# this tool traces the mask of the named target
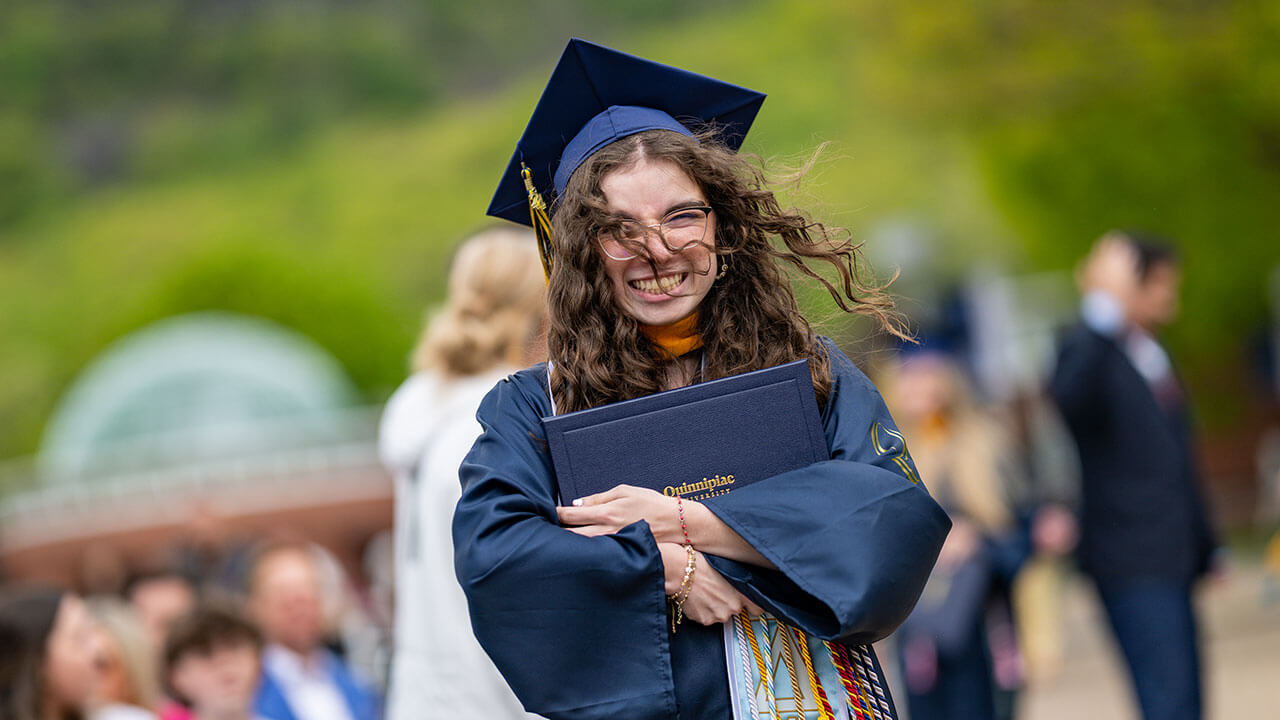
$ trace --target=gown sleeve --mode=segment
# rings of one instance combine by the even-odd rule
[[[523,371],[497,384],[476,412],[483,432],[459,468],[463,492],[454,516],[455,571],[467,597],[474,633],[527,710],[550,717],[595,718],[671,718],[677,715],[666,618],[663,565],[656,543],[646,523],[635,523],[610,536],[584,538],[558,526],[551,467],[539,417],[550,414],[538,371]]]
[[[832,459],[773,477],[703,501],[711,511],[778,568],[773,570],[712,556],[707,560],[732,584],[766,610],[817,637],[855,644],[871,643],[890,634],[909,615],[925,585],[952,522],[928,493],[917,474],[902,437],[875,387],[829,340],[825,345],[831,361],[832,389],[822,420]]]

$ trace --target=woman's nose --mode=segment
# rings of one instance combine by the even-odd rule
[[[645,228],[645,246],[650,257],[657,263],[665,260],[676,254],[666,242],[658,228],[650,226]]]

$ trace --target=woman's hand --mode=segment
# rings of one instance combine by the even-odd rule
[[[573,501],[573,505],[557,507],[560,522],[573,532],[586,536],[612,534],[640,520],[646,521],[656,541],[660,543],[684,543],[684,534],[681,528],[680,513],[676,498],[667,496],[652,490],[626,485],[619,485],[606,492],[588,496]],[[685,501],[686,511],[690,503]]]
[[[704,625],[709,625],[727,622],[745,609],[749,615],[760,615],[763,610],[735,589],[713,568],[702,553],[695,551],[695,568],[688,596],[683,606],[683,613],[686,618]],[[664,565],[665,588],[668,595],[674,595],[680,591],[689,556],[683,546],[675,543],[661,543],[659,547]]]
[[[652,490],[620,484],[609,491],[575,500],[573,505],[556,508],[560,522],[573,532],[587,536],[612,534],[641,519],[646,521],[656,541],[682,544],[688,539],[696,548],[715,555],[768,568],[776,567],[700,502],[683,499],[683,519],[677,499]]]

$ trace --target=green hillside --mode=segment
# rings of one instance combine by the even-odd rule
[[[798,192],[804,203],[863,238],[885,218],[910,217],[934,229],[955,272],[982,258],[1022,270],[1066,268],[1108,227],[1139,225],[1174,235],[1184,246],[1190,267],[1185,318],[1175,337],[1195,376],[1238,365],[1241,341],[1264,320],[1264,274],[1280,260],[1272,228],[1280,227],[1280,16],[1275,4],[1073,3],[1057,6],[1007,0],[976,8],[942,2],[857,2],[758,2],[732,14],[720,9],[689,15],[673,3],[596,23],[612,45],[769,92],[747,150],[790,164],[804,160],[822,141],[833,143]],[[140,145],[176,162],[138,162],[117,179],[87,187],[1,171],[0,193],[28,197],[0,226],[0,348],[7,379],[0,387],[0,457],[32,452],[48,412],[71,377],[114,339],[161,316],[217,307],[269,317],[308,334],[338,356],[371,402],[381,400],[399,382],[425,307],[439,299],[449,250],[465,233],[482,226],[490,193],[559,50],[574,24],[531,29],[541,39],[513,57],[508,73],[468,90],[465,68],[431,70],[456,81],[397,85],[410,100],[385,103],[343,100],[355,109],[322,113],[295,132],[253,133],[253,98],[203,144],[186,109],[167,125],[173,145]],[[31,109],[21,122],[0,109],[0,139],[34,138]],[[423,53],[384,54],[386,84]]]

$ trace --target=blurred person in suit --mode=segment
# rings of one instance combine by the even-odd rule
[[[156,660],[141,622],[128,604],[114,597],[101,596],[90,598],[87,602],[99,636],[97,664],[99,672],[99,680],[94,696],[94,707],[90,716],[91,720],[145,720],[156,717],[154,711],[160,703],[159,677]]]
[[[261,681],[255,703],[256,713],[268,720],[374,720],[382,715],[380,697],[349,668],[346,662],[322,645],[326,629],[324,619],[321,568],[312,548],[304,544],[276,542],[262,545],[254,552],[248,577],[248,609],[266,640],[262,655]]]
[[[1050,390],[1078,447],[1082,480],[1078,558],[1082,571],[1093,580],[1128,669],[1145,720],[1180,720],[1202,718],[1201,668],[1192,591],[1195,581],[1210,569],[1216,542],[1199,485],[1188,400],[1167,353],[1157,340],[1157,333],[1177,317],[1181,270],[1174,248],[1158,238],[1134,232],[1111,232],[1102,237],[1081,266],[1082,322],[1064,338]]]
[[[7,720],[82,720],[90,708],[99,676],[96,660],[98,639],[93,621],[82,599],[76,595],[56,590],[23,589],[0,592],[0,718]]]
[[[465,596],[454,575],[451,518],[461,493],[458,468],[481,429],[474,415],[487,390],[508,374],[542,359],[546,318],[545,285],[532,232],[495,227],[464,241],[452,262],[446,304],[429,322],[413,355],[414,372],[389,400],[380,428],[380,455],[396,481],[395,560],[395,645],[388,702],[389,720],[458,716],[494,718],[526,717],[520,704],[472,634]]]

